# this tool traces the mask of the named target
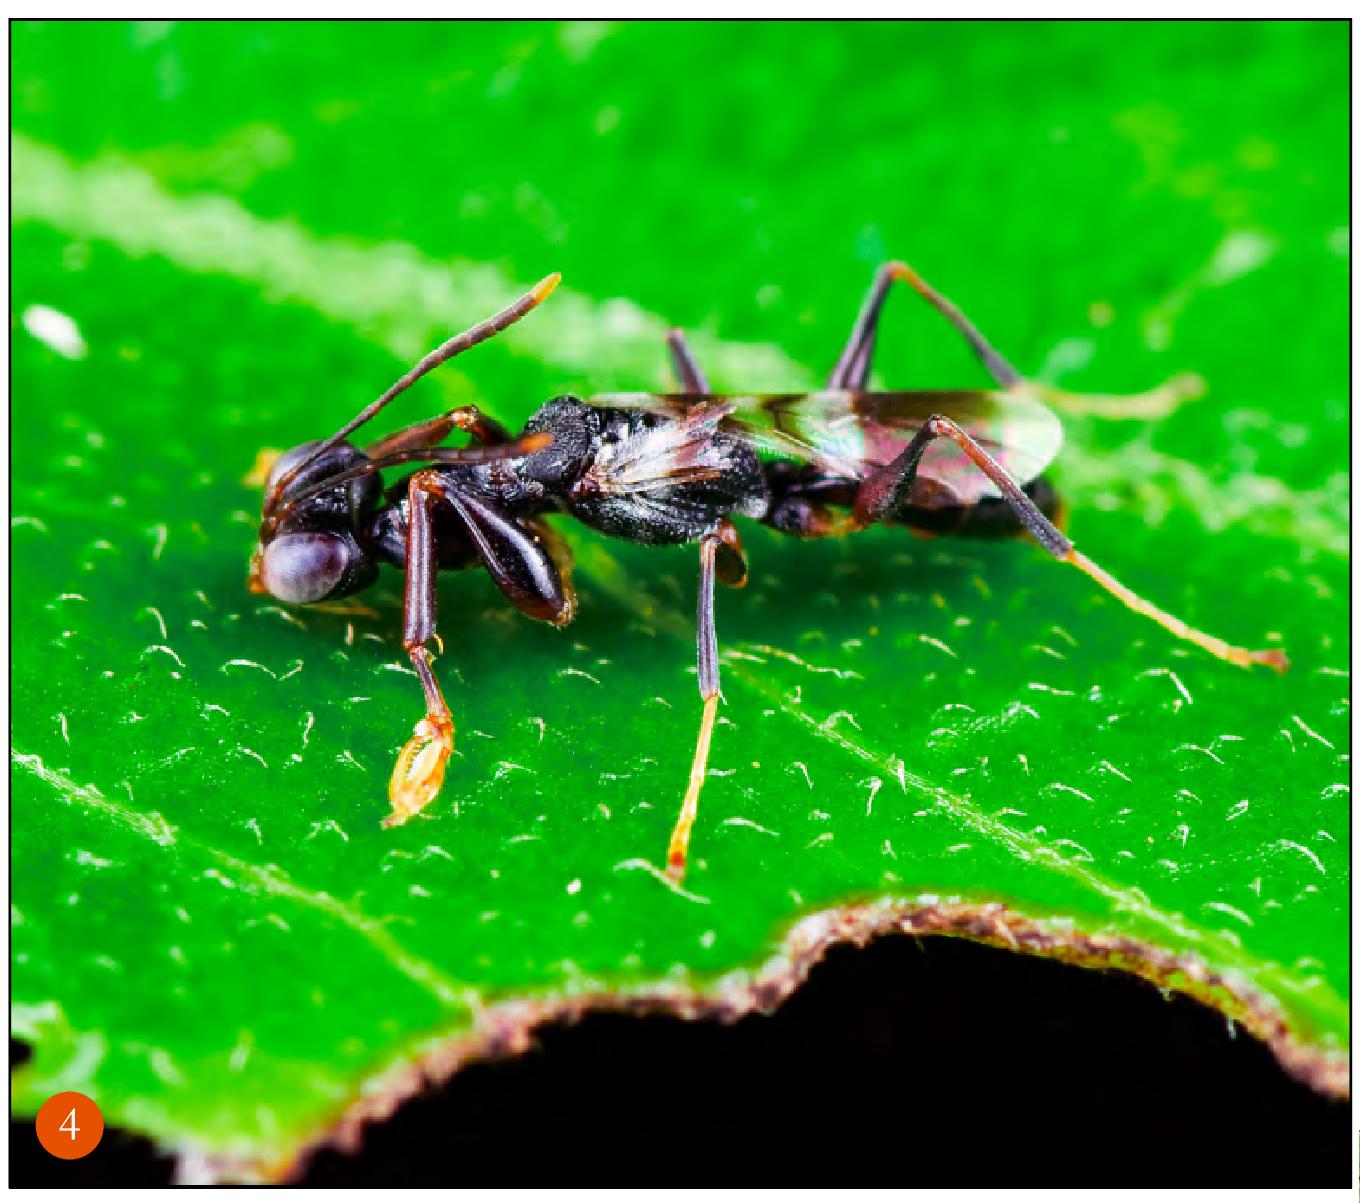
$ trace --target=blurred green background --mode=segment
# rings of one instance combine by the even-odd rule
[[[14,30],[13,119],[17,131],[83,160],[112,151],[148,170],[174,193],[226,193],[260,218],[290,217],[314,234],[406,242],[428,257],[496,264],[518,281],[561,269],[570,288],[598,297],[627,297],[670,321],[737,339],[776,341],[818,372],[832,361],[873,266],[889,257],[907,258],[961,302],[1022,369],[1077,388],[1134,391],[1188,365],[1211,378],[1215,401],[1180,413],[1157,432],[1157,445],[1223,473],[1221,409],[1234,408],[1251,466],[1293,488],[1313,491],[1345,462],[1340,442],[1323,436],[1346,420],[1347,26],[1343,23],[572,24],[241,23],[20,25]],[[928,336],[884,338],[883,376],[898,383],[976,378],[955,342],[925,322]],[[1209,267],[1232,233],[1247,234],[1219,274],[1271,260],[1272,274],[1237,285],[1230,302],[1196,304]],[[724,381],[728,387],[780,386],[780,381]]]
[[[1254,400],[1283,419],[1337,422],[1344,418],[1347,126],[1348,31],[1345,23],[811,24],[198,24],[20,25],[14,30],[13,125],[81,160],[113,150],[149,169],[174,192],[226,192],[259,217],[293,217],[315,234],[405,240],[430,257],[496,263],[521,280],[558,268],[572,287],[599,297],[624,296],[683,325],[711,327],[728,337],[778,340],[802,363],[829,363],[874,264],[904,256],[963,300],[1017,363],[1037,373],[1060,332],[1093,338],[1096,350],[1069,380],[1111,391],[1143,387],[1167,364],[1207,366],[1208,348],[1239,347],[1237,361],[1212,356],[1218,396]],[[1290,267],[1265,296],[1240,287],[1236,303],[1207,312],[1181,295],[1230,230],[1262,234]],[[1263,468],[1295,485],[1312,486],[1340,461],[1320,439],[1302,449],[1278,429],[1255,434]],[[939,337],[885,340],[886,371],[931,380],[954,346]],[[1173,335],[1153,346],[1121,298],[1162,299],[1172,310]],[[1166,434],[1179,447],[1214,436],[1211,416]],[[1322,412],[1297,411],[1313,379],[1332,382]],[[1117,320],[1094,334],[1085,319],[1092,300],[1109,301]]]
[[[1211,379],[1212,398],[1161,423],[1150,441],[1223,481],[1248,468],[1338,516],[1337,475],[1345,461],[1348,236],[1347,27],[1341,22],[825,24],[201,23],[25,24],[14,28],[13,119],[16,131],[81,161],[112,153],[149,171],[174,194],[228,194],[258,218],[289,218],[314,235],[403,242],[428,259],[494,264],[517,282],[561,269],[570,288],[598,298],[625,297],[666,320],[733,339],[772,341],[819,374],[832,362],[874,264],[905,257],[960,302],[1022,370],[1074,388],[1135,391],[1187,367]],[[882,377],[899,385],[979,380],[965,353],[929,318],[894,314],[880,354]],[[560,376],[554,387],[601,388],[616,384],[609,362]],[[531,411],[537,396],[497,397],[511,419]],[[782,387],[794,381],[718,379],[725,388]],[[1205,304],[1201,294],[1227,281],[1232,294]],[[1128,428],[1096,436],[1109,444],[1142,432]]]
[[[1155,940],[1191,915],[1185,947],[1289,997],[1304,1040],[1344,1045],[1348,523],[1349,29],[1346,23],[392,24],[24,23],[12,26],[16,752],[33,758],[16,791],[20,1034],[42,1045],[28,1101],[80,1060],[90,1031],[112,1047],[96,1081],[116,1120],[160,1136],[279,1157],[460,1005],[422,993],[327,911],[287,915],[301,936],[283,939],[196,863],[278,872],[393,925],[402,942],[456,979],[475,969],[505,991],[554,989],[577,972],[654,978],[677,964],[707,975],[760,962],[796,907],[896,887],[1007,896],[1038,917],[1071,913]],[[851,545],[796,546],[753,531],[754,588],[719,605],[725,647],[800,649],[862,671],[861,679],[811,678],[775,653],[740,687],[714,764],[761,758],[771,770],[707,792],[707,916],[610,867],[623,856],[658,855],[693,734],[641,700],[657,691],[692,700],[688,633],[630,647],[629,580],[689,611],[692,561],[583,539],[582,616],[568,638],[509,619],[480,578],[444,586],[471,621],[451,628],[441,669],[473,731],[454,766],[477,821],[381,836],[379,777],[412,718],[409,683],[385,671],[393,645],[344,650],[342,623],[301,631],[240,592],[258,497],[239,483],[256,449],[319,436],[352,414],[420,351],[552,269],[566,284],[529,323],[442,371],[383,427],[474,399],[513,425],[553,393],[664,384],[664,324],[688,327],[719,389],[782,389],[816,382],[833,363],[876,264],[903,257],[962,306],[1020,370],[1068,390],[1129,394],[1190,371],[1209,393],[1155,420],[1075,414],[1059,469],[1081,545],[1168,607],[1238,642],[1284,641],[1299,667],[1281,683],[1198,660],[1026,549],[917,544],[880,530]],[[1023,797],[1026,839],[1054,839],[1062,874],[1014,858],[1007,828],[969,852],[949,822],[881,809],[863,824],[866,766],[806,737],[807,724],[854,709],[865,740],[994,814]],[[885,319],[878,370],[896,388],[977,384],[981,372],[939,320],[900,298]],[[565,663],[615,675],[614,722],[629,724],[632,780],[614,788],[594,780],[615,742],[554,673]],[[173,868],[144,867],[146,833],[91,833],[76,811],[124,806],[165,815],[185,834]],[[517,845],[514,903],[471,874],[537,813],[543,843]],[[166,1000],[107,989],[108,964],[155,950]],[[806,854],[823,836],[779,768],[793,754],[837,823],[831,851]],[[790,833],[788,849],[770,853],[718,824],[736,806]],[[483,957],[475,914],[530,915],[510,954]],[[548,766],[575,805],[545,805],[528,773],[496,776],[495,756]],[[256,1016],[230,985],[258,964],[279,995]],[[1139,780],[1136,819],[1110,803],[1124,785],[1095,771],[1108,755]],[[1019,698],[1052,719],[1037,729],[984,729]],[[394,859],[432,832],[458,853],[451,863]],[[1094,794],[1090,810],[1028,781],[1033,769]],[[451,911],[432,924],[407,890],[413,872]],[[89,348],[34,319],[33,304],[73,316]],[[1037,648],[1049,622],[1078,632],[1078,655]],[[584,899],[535,886],[568,866],[586,879]],[[875,586],[911,613],[878,638]],[[760,725],[806,683],[808,713]],[[1174,663],[1197,700],[1183,710],[1160,665]],[[330,1025],[296,1023],[325,991]],[[181,893],[201,926],[187,935],[172,910]],[[1110,892],[1082,893],[1092,856]],[[549,746],[524,718],[538,709],[552,721]],[[575,916],[603,881],[589,934]],[[390,575],[377,632],[394,630]],[[595,798],[612,799],[619,821],[594,821]],[[965,701],[977,728],[948,730]],[[147,1057],[162,1038],[180,1069]],[[53,898],[100,899],[70,915]],[[1249,795],[1255,829],[1229,809]]]

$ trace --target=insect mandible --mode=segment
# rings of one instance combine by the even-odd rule
[[[438,795],[453,748],[453,719],[433,673],[429,644],[436,639],[436,579],[439,571],[483,567],[512,604],[531,617],[565,627],[576,612],[569,551],[544,518],[563,513],[604,534],[644,545],[698,544],[697,652],[701,721],[687,786],[669,843],[666,876],[682,880],[721,696],[713,600],[717,583],[739,588],[748,578],[747,562],[734,518],[747,518],[801,539],[850,534],[881,522],[960,538],[1031,536],[1051,555],[1078,568],[1126,605],[1211,654],[1238,666],[1289,667],[1281,649],[1247,650],[1200,631],[1144,600],[1075,548],[1059,528],[1061,502],[1044,474],[1061,448],[1062,425],[1026,382],[958,309],[903,263],[882,265],[823,391],[783,395],[716,395],[678,329],[666,336],[681,392],[557,396],[538,409],[517,438],[471,405],[412,425],[359,449],[348,438],[427,372],[519,321],[547,297],[560,280],[553,274],[493,317],[441,344],[330,438],[298,446],[275,461],[266,483],[262,522],[248,586],[288,603],[311,604],[342,598],[373,584],[382,562],[404,570],[403,644],[425,694],[425,713],[398,757],[389,785],[389,827],[406,822]],[[881,311],[894,283],[908,284],[960,333],[997,383],[989,390],[872,391],[869,381]],[[384,490],[379,473],[409,463],[416,468]],[[464,448],[441,445],[456,430],[470,436]]]

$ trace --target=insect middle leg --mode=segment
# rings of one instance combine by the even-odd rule
[[[686,393],[698,395],[706,395],[710,393],[709,382],[688,346],[683,330],[673,329],[667,333],[667,342],[671,355],[673,367],[680,384]]]
[[[1244,668],[1261,663],[1283,673],[1288,667],[1288,660],[1280,649],[1250,650],[1236,646],[1194,628],[1137,595],[1083,554],[1041,511],[1016,480],[967,433],[947,416],[933,415],[896,459],[871,474],[861,485],[854,504],[855,521],[862,526],[894,516],[908,501],[921,457],[929,443],[939,437],[950,438],[995,485],[1024,526],[1053,557],[1076,566],[1131,609],[1152,619],[1169,631],[1217,657]]]
[[[862,390],[867,388],[882,308],[893,283],[905,282],[935,308],[959,331],[997,382],[1006,388],[1022,381],[1020,375],[991,345],[958,308],[938,293],[904,262],[892,261],[880,267],[845,347],[828,380],[828,388]]]
[[[720,681],[714,607],[715,582],[720,581],[730,587],[741,587],[747,580],[747,565],[738,532],[729,520],[724,519],[718,529],[700,540],[700,576],[697,607],[697,657],[699,690],[703,703],[702,717],[687,788],[669,843],[666,876],[675,883],[682,881],[687,867],[690,836],[697,814],[698,801],[707,773],[708,758],[720,697]]]
[[[388,787],[392,812],[383,822],[384,827],[400,826],[423,809],[438,794],[454,744],[452,716],[435,679],[427,643],[436,638],[436,585],[438,565],[431,507],[442,492],[436,472],[422,471],[412,476],[408,489],[403,643],[424,692],[427,711],[399,755]]]

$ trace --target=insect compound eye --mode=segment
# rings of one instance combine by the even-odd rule
[[[345,577],[356,551],[349,541],[339,535],[324,533],[295,533],[276,537],[264,550],[261,577],[268,592],[281,601],[298,604],[317,602],[330,596]]]
[[[280,501],[285,502],[327,479],[349,469],[367,462],[367,457],[350,443],[342,442],[305,468],[286,488]],[[280,456],[272,467],[265,484],[265,496],[270,498],[278,481],[300,464],[321,444],[315,440],[297,446]],[[349,486],[349,504],[355,508],[361,508],[376,499],[381,487],[377,476],[373,475],[351,482]]]

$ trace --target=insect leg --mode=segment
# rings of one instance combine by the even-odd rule
[[[1288,667],[1288,660],[1280,649],[1250,650],[1236,646],[1194,628],[1137,595],[1079,551],[1039,509],[1014,478],[965,431],[944,415],[933,415],[894,461],[880,468],[864,481],[855,500],[855,519],[865,525],[891,516],[909,497],[921,456],[934,437],[949,437],[996,486],[1027,530],[1056,558],[1077,567],[1131,609],[1152,619],[1171,633],[1194,644],[1217,657],[1245,669],[1260,663],[1283,673]]]
[[[421,448],[429,448],[439,445],[457,426],[453,412],[418,422],[384,436],[364,448],[365,455],[370,459],[378,459],[390,454]]]
[[[723,519],[717,530],[718,545],[716,551],[716,575],[718,582],[729,588],[743,588],[749,580],[749,566],[739,533],[730,519]]]
[[[519,519],[508,516],[486,501],[451,489],[445,495],[476,549],[481,563],[494,583],[515,606],[530,617],[559,626],[569,625],[575,615],[576,597],[571,581],[571,555],[566,543],[558,538],[546,521]]]
[[[666,876],[674,882],[679,883],[685,875],[691,831],[696,817],[699,798],[706,777],[709,752],[720,696],[720,683],[714,612],[715,580],[739,588],[746,580],[745,560],[738,534],[730,521],[724,520],[718,531],[703,538],[700,543],[700,577],[697,608],[697,644],[698,684],[703,704],[702,717],[687,788],[669,842]]]
[[[846,345],[828,379],[828,389],[865,389],[870,371],[879,318],[883,305],[894,278],[891,272],[892,264],[880,266],[876,273],[868,295],[855,322]]]
[[[413,424],[387,435],[365,448],[365,453],[371,460],[395,453],[438,446],[455,428],[472,436],[475,445],[498,446],[510,442],[510,435],[500,424],[482,414],[476,406],[463,406],[437,417]]]
[[[706,395],[711,391],[706,377],[689,348],[683,330],[673,329],[667,333],[667,342],[676,376],[686,393]]]
[[[468,405],[452,411],[457,428],[469,434],[476,444],[484,446],[499,446],[510,442],[512,437],[509,431],[502,425],[482,412],[477,406]]]
[[[846,345],[827,384],[831,388],[865,389],[868,381],[880,314],[889,289],[895,282],[905,282],[942,314],[963,336],[998,383],[1007,387],[1019,383],[1021,378],[1015,370],[990,344],[957,307],[933,289],[905,263],[894,261],[880,267]]]
[[[427,643],[436,637],[436,577],[438,565],[431,510],[434,499],[441,493],[437,472],[421,471],[412,476],[408,489],[403,643],[425,694],[426,712],[398,757],[388,788],[392,812],[383,822],[384,827],[400,826],[420,811],[438,794],[453,747],[453,720],[433,674]]]

